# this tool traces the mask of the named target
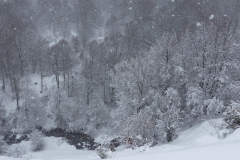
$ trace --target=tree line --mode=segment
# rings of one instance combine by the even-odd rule
[[[238,12],[235,7],[239,5],[238,0],[229,2],[223,0],[210,2],[202,0],[197,3],[193,0],[172,2],[173,1],[128,0],[116,1],[72,0],[40,0],[36,1],[26,0],[0,1],[1,22],[0,27],[0,67],[2,83],[2,92],[16,100],[16,109],[5,115],[6,106],[0,105],[2,126],[6,132],[15,129],[19,132],[24,132],[46,125],[52,120],[56,126],[66,130],[84,132],[95,136],[102,132],[129,138],[130,143],[147,143],[146,140],[157,142],[169,142],[177,137],[177,129],[196,120],[220,117],[235,112],[239,102],[239,40],[240,32]],[[37,94],[30,86],[30,73],[38,73],[41,78],[41,95]],[[57,86],[49,89],[44,82],[44,77],[53,76]],[[226,4],[230,9],[226,10]]]

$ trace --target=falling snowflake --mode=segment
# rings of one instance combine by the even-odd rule
[[[208,18],[211,19],[215,18],[214,17],[214,15],[212,15]]]
[[[195,24],[200,27],[202,25],[200,24],[202,23],[198,22]]]

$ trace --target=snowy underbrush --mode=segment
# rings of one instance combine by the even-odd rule
[[[98,156],[102,159],[113,158],[115,154],[114,153],[107,145],[103,144],[96,149],[97,153]]]
[[[24,154],[25,155],[27,152],[26,147],[22,145],[18,144],[14,144],[14,145],[9,146],[7,150],[6,155],[9,157],[18,158],[22,158]]]
[[[18,158],[27,158],[28,156],[28,154],[27,153],[31,151],[35,152],[38,151],[42,151],[46,145],[45,144],[44,138],[41,132],[39,131],[33,131],[30,135],[30,141],[22,141],[16,142],[16,144],[10,142],[10,145],[9,145],[5,142],[1,140],[0,141],[0,155],[4,155],[9,157]],[[15,138],[19,138],[21,136],[17,134]]]
[[[2,155],[6,153],[7,149],[7,144],[3,141],[0,139],[0,155]]]
[[[125,137],[121,139],[121,143],[125,145],[127,149],[128,148],[132,149],[134,150],[144,146],[148,146],[151,147],[155,145],[156,143],[153,139],[143,138],[139,135],[138,136],[132,137]]]
[[[139,147],[129,148],[122,142],[117,141],[119,146],[114,148],[115,151],[112,151],[110,147],[115,141],[114,137],[106,136],[101,135],[101,137],[96,139],[98,143],[102,144],[96,151],[86,150],[78,150],[73,146],[68,144],[66,140],[64,140],[60,137],[43,137],[47,145],[43,151],[39,152],[31,152],[31,141],[24,141],[20,143],[20,147],[17,145],[12,145],[11,149],[12,153],[18,153],[16,154],[11,154],[8,156],[15,157],[19,156],[23,158],[28,157],[35,159],[82,159],[86,160],[95,159],[107,159],[109,158],[121,160],[130,160],[134,159],[143,160],[148,159],[155,160],[159,159],[160,156],[162,160],[189,160],[193,159],[198,160],[207,159],[216,160],[214,159],[223,160],[229,159],[236,160],[239,158],[240,154],[237,149],[240,147],[240,128],[237,129],[232,133],[226,135],[226,138],[222,139],[218,139],[217,135],[214,130],[211,126],[208,121],[204,121],[193,126],[192,127],[178,132],[178,138],[173,141],[169,143],[164,143],[156,145],[152,148],[150,144],[146,144]],[[224,124],[222,119],[217,119],[215,120],[219,127],[219,131],[220,135],[224,135],[227,130],[225,129]],[[0,160],[12,160],[12,158],[0,156]],[[24,149],[21,148],[21,145],[30,154],[23,154]],[[141,139],[138,135],[137,137]],[[8,153],[11,151],[9,149]]]
[[[219,118],[217,119],[211,119],[207,120],[207,122],[209,125],[209,133],[210,135],[219,139],[223,139],[227,137],[227,136],[235,131],[235,129],[230,128],[228,124],[229,123],[226,123],[225,119]]]
[[[115,151],[115,147],[119,145],[117,145],[113,142],[116,142],[116,139],[110,141],[110,139],[105,136],[99,139],[99,136],[97,139],[98,142],[97,142],[99,145],[95,150],[98,156],[102,159],[113,158],[115,156],[114,151]]]
[[[129,150],[137,151],[138,153],[142,153],[149,149],[153,146],[153,141],[146,139],[148,138],[144,139],[139,135],[133,138],[125,137],[121,137],[115,138],[111,140],[105,136],[105,139],[103,136],[101,140],[100,137],[97,138],[98,142],[100,145],[96,150],[97,155],[102,159],[112,158],[115,157],[117,152],[122,151],[127,149],[127,150],[131,149]]]
[[[31,150],[34,151],[34,152],[43,150],[45,146],[46,145],[44,140],[43,138],[43,134],[41,132],[36,130],[37,131],[33,131],[30,135],[31,146]]]

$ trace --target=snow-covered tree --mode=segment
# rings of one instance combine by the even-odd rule
[[[201,88],[199,87],[190,87],[188,88],[187,97],[187,107],[188,107],[187,109],[193,117],[196,117],[202,114],[203,113],[204,101],[203,103],[204,99],[204,94]]]
[[[140,57],[139,58],[128,60],[130,61],[124,61],[116,65],[114,69],[110,73],[111,79],[112,77],[112,82],[111,86],[116,89],[116,95],[117,103],[119,107],[119,111],[115,111],[120,114],[117,117],[125,119],[125,117],[136,113],[140,111],[140,109],[144,107],[145,99],[150,85],[149,83],[148,74],[150,74],[148,70],[148,66],[146,62]]]
[[[110,115],[110,110],[102,100],[101,97],[94,97],[94,101],[93,99],[87,108],[87,113],[86,111],[87,117],[87,130],[86,132],[90,135],[95,136],[100,133],[105,131],[104,130],[104,129],[109,127],[111,118]]]
[[[16,111],[17,112],[13,114],[12,121],[10,121],[11,125],[17,129],[20,132],[30,131],[35,129],[37,127],[41,127],[45,124],[46,120],[46,111],[45,107],[46,103],[46,98],[44,97],[38,97],[38,96],[30,87],[30,80],[28,77],[24,78],[20,81],[21,90],[20,88],[21,93],[20,98],[21,98],[20,109]]]
[[[177,137],[176,131],[180,124],[181,118],[179,114],[180,112],[179,105],[180,107],[180,99],[178,93],[175,89],[171,88],[169,88],[165,91],[165,95],[162,95],[158,93],[155,96],[155,102],[152,104],[154,105],[158,108],[156,112],[157,118],[157,127],[161,128],[165,133],[167,142],[171,142],[173,140]]]
[[[63,129],[68,129],[72,127],[71,124],[76,121],[79,117],[85,117],[84,114],[80,114],[85,111],[84,110],[82,111],[81,112],[80,107],[76,98],[77,97],[69,97],[66,91],[61,87],[61,90],[59,90],[55,87],[52,87],[51,90],[51,94],[49,103],[51,112],[50,113],[55,121],[56,126]],[[82,128],[77,129],[80,130],[86,125],[82,124],[81,123]]]
[[[156,140],[154,136],[156,135],[155,132],[156,128],[155,127],[155,122],[152,115],[147,112],[142,110],[140,113],[137,113],[128,117],[127,119],[121,127],[120,130],[120,136],[124,137],[125,138],[125,142],[128,146],[129,148],[132,147],[137,147],[149,142],[154,142],[154,144]]]

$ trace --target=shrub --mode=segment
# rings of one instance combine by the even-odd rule
[[[34,151],[34,152],[43,150],[45,146],[45,143],[43,138],[43,134],[39,131],[35,130],[37,131],[33,131],[30,135],[31,147],[32,151]]]
[[[23,146],[19,144],[15,144],[11,146],[7,149],[6,155],[7,153],[7,156],[15,158],[22,158],[25,153],[26,155],[26,148]]]
[[[96,149],[97,153],[98,156],[102,159],[112,158],[114,155],[112,151],[111,151],[107,145],[102,144],[101,146],[100,146]]]
[[[129,116],[127,120],[126,121],[126,126],[125,124],[121,130],[121,133],[123,138],[123,142],[127,147],[128,148],[132,148],[139,147],[145,144],[146,141],[144,140],[148,139],[149,141],[153,141],[154,139],[155,129],[156,129],[154,124],[153,117],[146,112],[142,111],[137,114],[136,114]]]
[[[6,153],[7,149],[7,145],[4,141],[0,140],[0,155],[2,155]]]
[[[113,151],[115,151],[114,147],[110,144],[112,143],[110,143],[105,140],[104,139],[100,146],[98,146],[97,150],[96,148],[97,154],[101,159],[113,158],[112,157],[114,156]]]
[[[223,114],[224,120],[228,126],[228,129],[233,130],[234,130],[240,127],[240,104],[239,100],[238,102],[231,101],[231,104],[230,105]]]
[[[98,156],[102,159],[104,159],[108,158],[107,152],[108,150],[102,146],[101,146],[95,150],[97,150],[97,152]]]
[[[115,148],[121,145],[121,139],[119,136],[118,138],[114,138],[116,139],[111,140],[109,146],[111,147],[108,147],[112,150],[110,151],[115,151]]]

